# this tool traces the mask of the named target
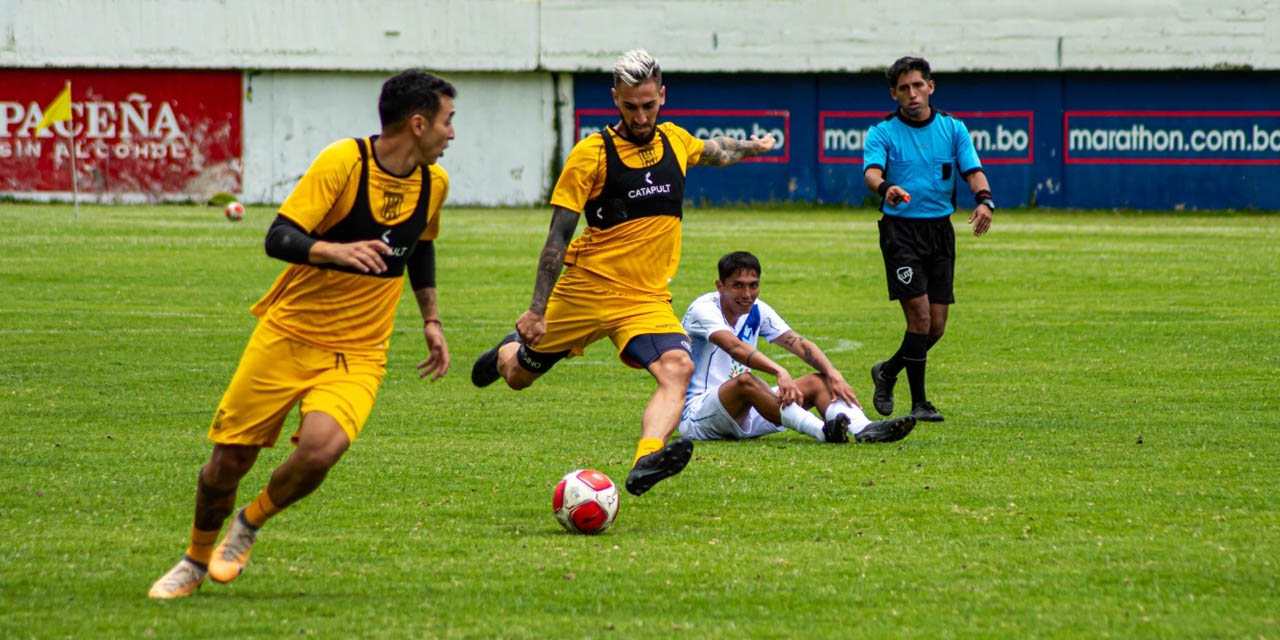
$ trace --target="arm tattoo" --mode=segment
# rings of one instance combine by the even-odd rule
[[[733,164],[747,157],[756,155],[753,148],[745,142],[729,137],[720,136],[705,141],[703,151],[698,162],[698,166],[712,166],[721,167]]]
[[[820,371],[824,369],[822,365],[822,359],[818,358],[811,342],[805,341],[801,338],[802,342],[801,344],[803,352],[800,356],[806,363]]]
[[[560,207],[555,207],[546,242],[539,259],[534,291],[529,310],[544,315],[550,293],[563,268],[566,248],[578,221],[578,214]]]
[[[777,343],[788,350],[792,350],[797,340],[800,339],[798,335],[793,332],[788,332],[777,340]]]
[[[820,372],[825,371],[827,363],[825,358],[813,343],[793,331],[789,331],[774,342],[801,358],[804,362]]]

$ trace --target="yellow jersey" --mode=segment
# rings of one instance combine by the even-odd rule
[[[668,215],[648,215],[603,228],[589,226],[567,248],[565,263],[580,269],[611,289],[624,293],[670,298],[668,287],[677,270],[681,248],[681,221],[678,210]],[[659,165],[669,147],[674,154],[682,178],[689,165],[697,163],[703,150],[703,142],[673,123],[663,122],[657,128],[665,137],[656,133],[648,144],[641,145],[621,138],[609,127],[578,142],[570,153],[549,204],[582,214],[588,202],[600,196],[605,188],[608,161],[603,136],[609,135],[621,164],[630,169],[642,169]]]
[[[386,256],[389,264],[396,259],[398,267],[381,276],[346,272],[332,266],[289,264],[262,298],[250,308],[270,328],[305,343],[336,351],[358,353],[384,352],[388,346],[396,309],[403,292],[403,263],[418,241],[432,241],[438,237],[441,210],[448,193],[448,173],[440,166],[417,167],[408,175],[398,176],[382,168],[371,151],[376,136],[362,140],[369,150],[367,161],[357,139],[339,140],[321,151],[278,211],[313,236],[323,239],[341,233],[334,241],[380,238],[392,246],[393,256]],[[428,192],[425,206],[418,205],[425,187]]]

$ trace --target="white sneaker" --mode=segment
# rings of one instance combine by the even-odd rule
[[[194,593],[202,584],[208,570],[184,555],[183,559],[153,584],[148,594],[151,599],[174,599],[188,596]]]
[[[258,530],[247,523],[244,517],[244,509],[241,509],[235,516],[225,536],[215,551],[208,568],[209,577],[220,583],[227,583],[239,576],[248,561]]]

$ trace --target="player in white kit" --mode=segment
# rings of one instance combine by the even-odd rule
[[[892,442],[908,436],[916,421],[909,415],[872,423],[862,411],[850,386],[817,345],[794,332],[776,311],[758,297],[761,268],[757,257],[741,250],[723,256],[718,263],[717,290],[700,296],[691,303],[683,319],[683,326],[691,339],[695,371],[688,390],[679,429],[682,435],[696,440],[754,438],[792,429],[823,442],[847,443],[851,434],[857,443]],[[793,380],[788,371],[757,350],[756,346],[760,337],[793,353],[819,372]],[[751,373],[752,368],[774,375],[778,384],[773,388]],[[809,411],[816,406],[825,420]]]

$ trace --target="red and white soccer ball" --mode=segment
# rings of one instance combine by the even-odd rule
[[[611,479],[601,472],[593,469],[579,469],[566,474],[555,487],[553,498],[553,511],[556,519],[565,529],[573,533],[594,534],[602,532],[612,524],[618,512],[620,502],[618,489]]]
[[[227,218],[232,221],[238,221],[243,218],[245,211],[243,205],[237,201],[229,202],[224,209],[224,213]]]

